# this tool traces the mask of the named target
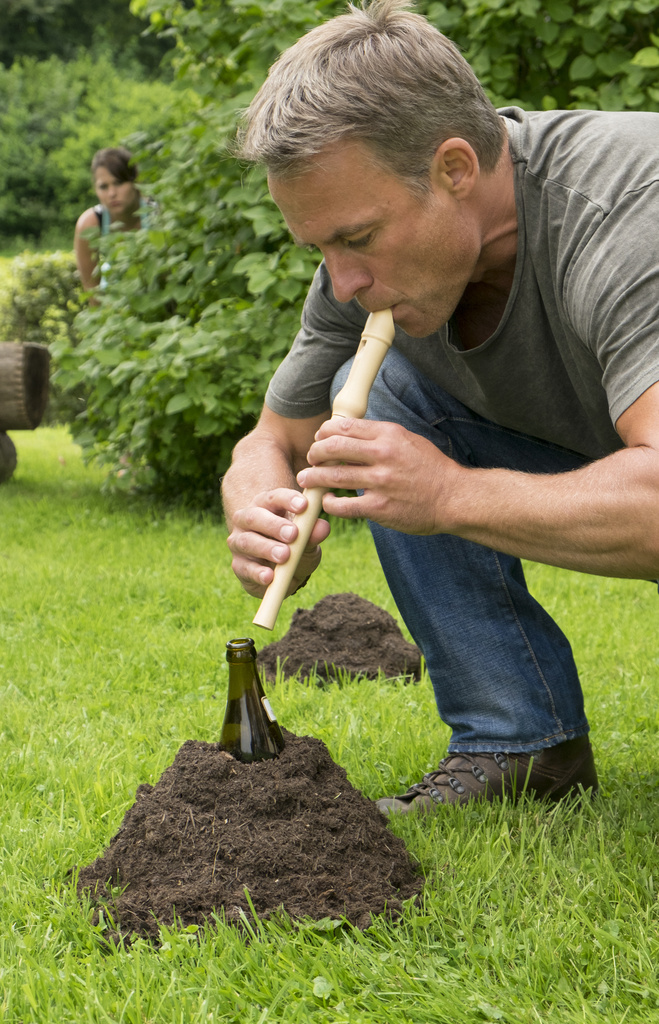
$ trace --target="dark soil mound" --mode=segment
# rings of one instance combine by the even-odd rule
[[[279,641],[268,645],[259,652],[258,663],[265,680],[275,681],[278,658],[285,674],[307,676],[315,669],[321,679],[331,681],[339,670],[376,679],[380,671],[387,677],[408,675],[420,678],[420,653],[417,647],[405,640],[394,618],[376,605],[350,592],[326,596],[310,610],[296,609],[288,633]]]
[[[266,919],[281,908],[293,918],[345,918],[362,929],[370,924],[372,914],[399,915],[403,900],[417,895],[423,884],[402,841],[389,831],[381,811],[350,784],[344,770],[333,762],[324,744],[313,737],[297,737],[284,730],[286,746],[279,758],[249,765],[238,762],[214,744],[187,740],[154,787],[144,783],[105,853],[79,873],[78,891],[88,890],[97,906],[107,905],[122,935],[137,933],[157,939],[159,924],[203,924],[215,911],[233,924],[241,921],[241,911],[252,918],[245,887],[259,918]],[[111,892],[111,887],[126,887],[122,893]]]

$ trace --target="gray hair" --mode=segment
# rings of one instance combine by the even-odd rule
[[[236,153],[240,158],[264,164],[274,177],[290,176],[303,169],[310,159],[329,145],[345,139],[358,140],[370,146],[379,162],[423,193],[429,186],[429,170],[436,148],[449,137],[461,137],[472,146],[484,171],[492,171],[500,158],[504,136],[503,123],[472,70],[455,46],[423,17],[407,10],[409,0],[364,0],[361,9],[351,4],[348,12],[314,28],[280,56],[246,112],[238,135]]]

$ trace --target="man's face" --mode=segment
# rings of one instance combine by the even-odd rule
[[[451,188],[439,181],[421,201],[400,178],[383,169],[363,142],[343,142],[327,148],[315,158],[307,171],[290,178],[269,178],[270,190],[297,244],[316,247],[324,257],[337,301],[346,303],[355,297],[368,312],[391,307],[395,321],[411,336],[424,337],[448,322],[474,272],[480,251],[480,237],[474,219],[465,212],[464,205],[453,197]]]

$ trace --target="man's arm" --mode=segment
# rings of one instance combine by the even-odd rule
[[[522,558],[589,573],[651,580],[659,578],[659,383],[652,385],[617,421],[616,428],[627,447],[576,471],[553,475],[528,474],[504,469],[466,468],[447,458],[428,441],[394,424],[352,420],[333,420],[323,425],[308,454],[312,468],[297,475],[300,485],[365,490],[363,497],[324,496],[324,509],[333,515],[349,518],[366,517],[399,531],[415,534],[451,533]],[[320,466],[333,459],[344,465]]]
[[[317,430],[330,413],[307,419],[287,419],[264,407],[257,427],[237,444],[233,454],[232,465],[223,479],[222,494],[227,524],[231,531],[228,544],[233,555],[232,568],[247,591],[257,597],[261,597],[274,576],[273,565],[288,560],[290,543],[297,537],[297,528],[290,520],[306,507],[306,500],[300,492],[294,474],[307,464],[306,455]],[[329,533],[329,523],[320,519],[313,530],[307,550],[300,563],[292,582],[290,592],[294,592],[317,567],[321,556],[319,545]]]

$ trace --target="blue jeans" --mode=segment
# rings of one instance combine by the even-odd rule
[[[369,523],[380,561],[400,614],[425,658],[441,719],[452,729],[449,751],[512,752],[536,751],[588,733],[580,683],[570,644],[553,619],[529,593],[520,560],[452,535],[413,536]],[[485,468],[502,467],[535,473],[556,473],[577,469],[588,461],[574,452],[502,427],[477,415],[417,371],[398,351],[391,349],[371,391],[366,418],[397,423],[426,438],[448,456],[463,464]],[[344,384],[350,364],[344,365],[334,379],[332,397]]]

